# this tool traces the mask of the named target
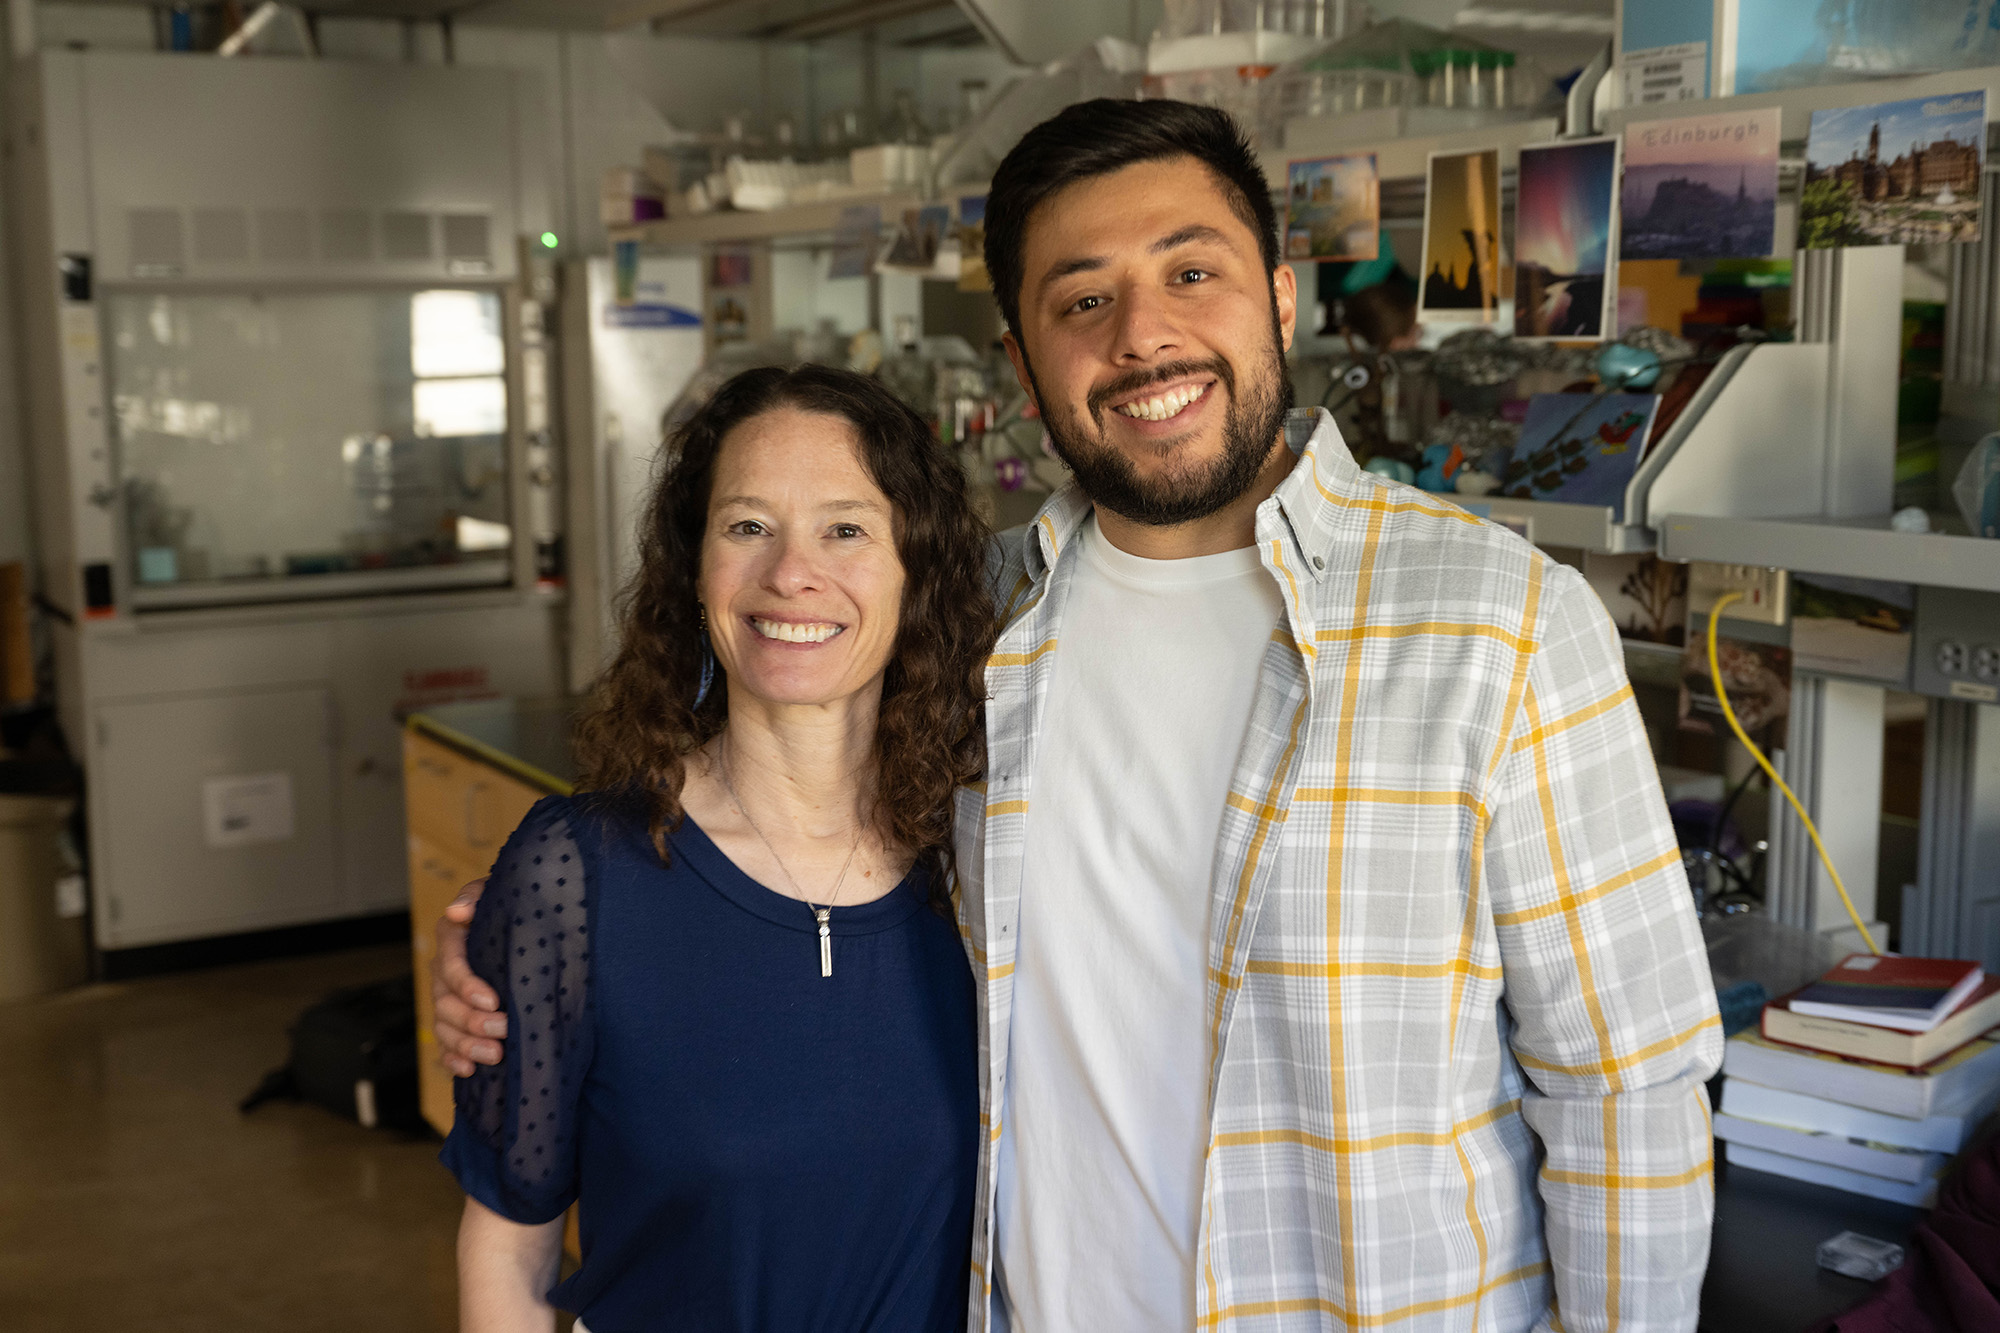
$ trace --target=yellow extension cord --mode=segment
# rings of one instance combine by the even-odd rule
[[[1729,592],[1720,597],[1708,613],[1707,638],[1707,659],[1717,700],[1731,730],[1789,802],[1804,826],[1851,919],[1872,952],[1879,955],[1881,951],[1854,905],[1822,841],[1816,826],[1793,791],[1741,726],[1728,700],[1718,659],[1718,627],[1722,610],[1730,604],[1743,599],[1742,592]]]

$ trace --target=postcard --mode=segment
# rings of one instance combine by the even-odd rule
[[[1677,646],[1684,643],[1688,606],[1688,566],[1684,563],[1660,560],[1654,553],[1612,555],[1586,551],[1584,558],[1584,575],[1611,616],[1623,638]]]
[[[1502,493],[1512,498],[1609,505],[1616,520],[1622,522],[1626,489],[1636,472],[1660,400],[1657,394],[1534,394],[1502,482]]]
[[[828,274],[829,278],[865,277],[873,272],[881,227],[881,211],[879,205],[854,205],[842,209],[836,224]]]
[[[1518,337],[1600,339],[1607,336],[1615,293],[1612,268],[1616,250],[1619,139],[1597,138],[1521,148],[1518,177],[1515,243],[1515,333]]]
[[[905,272],[929,273],[936,263],[940,247],[950,227],[950,208],[940,203],[904,211],[898,229],[887,254],[879,262],[880,267]]]
[[[737,248],[718,248],[710,256],[709,286],[715,288],[727,288],[749,286],[753,281],[753,254],[750,250]],[[636,242],[633,242],[634,254],[636,264]]]
[[[1290,162],[1285,221],[1285,255],[1288,260],[1355,261],[1377,259],[1380,233],[1380,186],[1376,157],[1373,153]]]
[[[984,259],[985,214],[987,195],[962,195],[958,202],[958,226],[962,258],[958,287],[959,291],[991,291],[993,286]]]
[[[1428,163],[1419,317],[1464,320],[1490,321],[1496,318],[1501,294],[1499,154],[1495,149],[1465,153],[1432,153]]]
[[[1729,637],[1730,622],[1725,621],[1717,643],[1717,656],[1732,711],[1747,734],[1765,733],[1766,748],[1783,745],[1788,727],[1793,662],[1789,647]],[[1728,734],[1707,661],[1705,616],[1691,622],[1681,660],[1682,685],[1677,719],[1682,730],[1720,735]]]
[[[1725,114],[1633,123],[1625,131],[1620,217],[1620,259],[1766,258],[1772,253],[1777,196],[1781,111],[1776,107]]]
[[[1791,637],[1794,668],[1898,684],[1908,679],[1912,651],[1915,592],[1913,585],[1817,574],[1793,575],[1790,581]]]
[[[1813,112],[1808,137],[1806,175],[1799,206],[1799,247],[1816,248],[1905,243],[1971,242],[1980,239],[1980,189],[1986,134],[1986,95],[1980,91]]]

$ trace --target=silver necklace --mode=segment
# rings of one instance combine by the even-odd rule
[[[830,915],[844,885],[844,879],[858,850],[862,830],[858,825],[853,843],[833,886],[830,898],[824,908],[813,904],[748,811],[734,787],[729,756],[730,747],[725,737],[721,747],[721,767],[724,784],[733,802],[791,887],[795,896],[812,911],[818,925],[821,977],[832,977],[832,959],[830,937]]]

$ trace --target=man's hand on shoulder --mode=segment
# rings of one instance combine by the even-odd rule
[[[499,1009],[496,991],[473,972],[467,960],[466,932],[487,881],[482,879],[467,885],[445,910],[435,927],[436,943],[431,984],[434,1007],[434,1030],[443,1064],[455,1077],[470,1077],[478,1064],[497,1064],[501,1059],[508,1018]]]

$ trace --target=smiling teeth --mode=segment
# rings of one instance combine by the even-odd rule
[[[824,643],[842,631],[842,626],[826,623],[799,624],[752,618],[752,623],[757,632],[764,637],[780,641],[799,643]]]
[[[1155,421],[1167,419],[1176,415],[1188,405],[1203,396],[1208,386],[1204,384],[1180,388],[1158,396],[1118,406],[1114,410],[1123,415],[1137,419]]]

